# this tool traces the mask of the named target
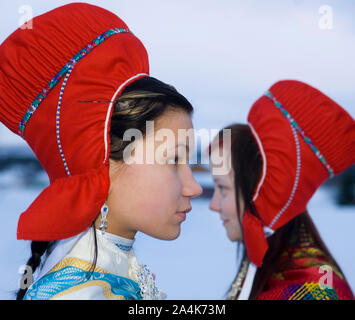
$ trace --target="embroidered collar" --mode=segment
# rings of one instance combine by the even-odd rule
[[[117,247],[121,249],[124,253],[128,253],[129,266],[128,267],[128,274],[129,278],[139,284],[140,290],[140,294],[143,300],[155,300],[166,299],[167,296],[164,292],[160,291],[155,282],[155,275],[151,271],[147,265],[143,264],[139,264],[136,258],[132,249],[133,244],[136,239],[129,239],[110,233],[105,232],[104,235],[96,228],[97,235],[105,238],[111,242]]]
[[[111,233],[105,232],[104,237],[112,242],[120,249],[128,253],[132,248],[134,243],[135,239],[128,239]]]

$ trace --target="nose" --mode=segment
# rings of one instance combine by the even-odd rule
[[[185,179],[183,189],[183,195],[187,196],[191,198],[195,198],[201,195],[203,191],[203,190],[201,186],[196,180],[193,175],[192,171],[190,167],[188,167],[189,172],[187,177]]]
[[[192,196],[191,197],[191,198],[195,198],[201,195],[203,191],[203,188],[201,186],[196,180],[192,174],[193,184],[193,189],[194,191]]]
[[[219,202],[216,195],[216,190],[215,190],[209,204],[209,209],[216,212],[220,213],[220,207]]]

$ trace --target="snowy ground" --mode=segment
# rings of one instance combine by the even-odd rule
[[[157,283],[160,288],[167,293],[169,299],[222,299],[234,275],[236,265],[235,258],[235,244],[228,241],[223,227],[217,214],[208,210],[208,199],[193,199],[192,204],[193,209],[189,214],[186,220],[182,225],[182,231],[180,237],[173,241],[163,241],[154,239],[140,233],[136,235],[135,251],[139,261],[148,264],[157,277]],[[42,189],[29,189],[19,185],[4,188],[4,183],[0,188],[0,211],[2,215],[2,235],[0,245],[0,299],[14,299],[13,292],[17,291],[17,283],[19,278],[18,269],[29,257],[29,242],[16,240],[16,228],[19,214],[26,209]],[[324,240],[342,268],[354,292],[355,292],[355,251],[351,247],[355,242],[355,207],[340,208],[335,205],[332,196],[331,189],[321,187],[310,201],[308,208]],[[198,173],[197,179],[202,183],[208,182],[209,178]],[[4,182],[5,176],[1,175],[0,180]]]

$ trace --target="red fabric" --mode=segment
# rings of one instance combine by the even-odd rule
[[[263,226],[270,226],[274,218],[281,212],[280,217],[271,228],[276,230],[301,213],[305,211],[308,202],[317,189],[329,176],[328,172],[324,166],[304,140],[301,135],[297,133],[299,144],[301,164],[297,187],[295,193],[291,196],[296,181],[297,167],[297,160],[296,143],[290,123],[282,113],[267,96],[262,96],[253,105],[248,115],[248,121],[259,147],[260,154],[264,156],[262,161],[265,168],[262,172],[258,183],[253,195],[255,209]],[[320,151],[337,174],[343,171],[355,163],[355,122],[347,112],[332,100],[316,89],[302,82],[289,80],[277,82],[269,90],[291,115],[291,116]],[[255,225],[243,221],[246,247],[250,260],[260,268],[265,252],[265,237],[261,237],[260,233],[255,231]],[[243,219],[249,219],[249,215],[245,215]]]
[[[20,217],[21,238],[28,238],[55,239],[66,238],[83,231],[83,222],[87,221],[87,228],[90,222],[94,220],[99,212],[102,205],[106,199],[109,187],[108,164],[103,164],[100,168],[91,170],[86,173],[78,175],[56,179],[54,183],[44,189],[41,193],[24,213]]]
[[[247,232],[244,232],[244,241],[246,245],[246,249],[248,253],[249,258],[255,265],[260,266],[262,265],[262,258],[266,253],[268,248],[268,244],[264,235],[263,226],[261,221],[247,210],[244,214],[243,223],[243,230],[247,230]]]
[[[304,285],[300,291],[292,288],[309,283],[307,284],[318,284],[322,275],[319,271],[319,267],[309,267],[309,268],[290,270],[284,273],[283,274],[286,279],[279,279],[272,277],[269,278],[266,289],[257,298],[257,300],[301,300],[305,299],[310,300],[306,295],[308,293]],[[355,299],[351,290],[347,282],[343,279],[333,272],[333,284],[334,294],[333,299],[338,300],[353,300]],[[318,296],[312,296],[312,293],[310,296],[315,299]]]
[[[108,162],[110,151],[110,120],[113,109],[109,109],[111,100],[117,98],[124,88],[131,82],[149,74],[148,56],[145,48],[138,38],[130,33],[119,33],[111,36],[92,50],[75,65],[67,81],[61,102],[59,131],[61,147],[71,176],[66,172],[57,141],[56,116],[60,92],[64,77],[59,82],[42,102],[29,120],[24,133],[24,137],[49,177],[50,184],[20,216],[17,233],[17,239],[42,240],[54,240],[70,237],[83,231],[94,221],[107,197],[109,187]],[[33,19],[33,30],[18,29],[0,45],[0,120],[17,135],[19,123],[34,100],[56,74],[81,50],[97,37],[112,28],[128,28],[124,22],[114,14],[102,8],[84,3],[73,3],[55,9]],[[81,103],[89,100],[104,101],[100,103]],[[106,133],[105,131],[106,118],[108,120]],[[105,134],[107,138],[107,149],[105,145]]]

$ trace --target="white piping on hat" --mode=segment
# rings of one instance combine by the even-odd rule
[[[103,162],[104,164],[107,158],[108,146],[107,137],[107,133],[109,118],[112,107],[114,102],[117,95],[127,83],[136,78],[145,75],[145,76],[149,76],[148,74],[144,73],[140,73],[133,76],[120,85],[119,87],[114,94],[110,101],[106,117],[104,134],[105,152],[105,158]]]
[[[297,161],[296,175],[295,178],[294,185],[289,198],[286,204],[274,218],[268,227],[271,229],[276,222],[289,206],[291,203],[293,199],[298,185],[301,167],[301,162],[300,149],[299,142],[297,134],[296,129],[290,124],[295,140],[296,145]]]
[[[64,167],[68,176],[71,176],[62,148],[60,140],[60,135],[59,131],[60,125],[60,110],[61,106],[62,98],[67,81],[74,67],[76,62],[73,62],[73,65],[70,65],[67,72],[62,84],[59,96],[56,117],[56,129],[57,143],[62,161],[64,165]]]
[[[253,200],[254,201],[257,199],[260,189],[264,182],[266,174],[267,166],[267,162],[264,150],[262,144],[258,135],[250,122],[247,122],[248,125],[252,131],[257,142],[259,147],[259,150],[261,153],[263,161],[263,168],[262,177],[257,187]]]

